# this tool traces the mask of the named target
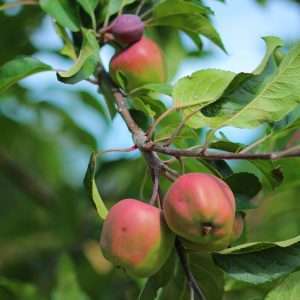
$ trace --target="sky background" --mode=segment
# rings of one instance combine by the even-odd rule
[[[258,65],[264,54],[265,46],[261,37],[271,35],[280,36],[287,44],[300,39],[300,11],[299,6],[288,0],[271,0],[267,6],[258,6],[254,0],[227,0],[225,5],[215,0],[207,0],[206,4],[216,12],[213,18],[214,23],[222,38],[228,53],[224,53],[207,40],[203,40],[206,48],[213,51],[213,55],[207,57],[187,59],[180,67],[175,80],[201,69],[210,68],[219,68],[236,72],[245,71],[252,71]],[[101,120],[93,111],[88,111],[82,107],[81,101],[76,101],[76,95],[71,94],[75,89],[88,90],[96,95],[96,88],[88,83],[82,83],[75,85],[67,85],[57,82],[54,72],[49,72],[32,76],[22,81],[23,86],[31,87],[38,100],[50,100],[65,108],[79,123],[83,127],[98,137],[102,149],[131,146],[132,142],[129,132],[120,117],[115,118],[110,132],[108,133]],[[55,33],[50,20],[46,18],[42,26],[32,37],[34,43],[39,47],[44,47],[45,51],[41,51],[35,56],[58,69],[65,69],[69,67],[69,62],[48,51],[61,48],[61,43]],[[69,168],[72,163],[74,178],[69,179],[74,182],[81,181],[81,174],[85,170],[88,156],[84,149],[77,148],[68,153],[66,163]],[[221,130],[235,141],[244,142],[251,138],[252,131],[235,129],[230,129]],[[193,47],[190,41],[183,37],[187,47]],[[100,54],[105,57],[107,52]]]

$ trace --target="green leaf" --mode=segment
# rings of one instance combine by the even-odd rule
[[[229,176],[225,180],[230,187],[234,194],[237,202],[237,211],[251,209],[257,207],[249,201],[258,194],[262,188],[262,185],[257,177],[250,173],[242,172],[240,173],[236,173]]]
[[[60,51],[61,54],[71,58],[72,60],[76,60],[77,57],[75,49],[72,41],[64,27],[63,27],[59,24],[55,22],[55,28],[56,32],[61,38],[64,44],[64,46]]]
[[[158,93],[171,96],[173,87],[169,84],[147,84],[130,91],[130,95],[135,95],[140,93],[144,95],[145,91]]]
[[[185,77],[179,80],[176,84],[173,90],[173,105],[179,108],[186,108],[193,107],[193,110],[198,109],[207,105],[217,100],[228,86],[236,74],[232,72],[214,69],[208,69],[195,72],[190,76]],[[190,109],[187,113],[186,114],[190,113]]]
[[[175,28],[179,30],[185,31],[196,34],[201,34],[209,39],[223,50],[226,51],[224,47],[223,43],[218,33],[213,26],[210,21],[207,17],[199,14],[193,14],[177,13],[179,14],[169,15],[158,18],[154,18],[149,22],[149,26],[166,26]]]
[[[52,70],[51,66],[43,63],[37,59],[29,57],[19,57],[15,59],[4,64],[0,69],[0,93],[4,91],[14,84],[20,80],[33,74]]]
[[[300,271],[291,274],[286,278],[276,287],[268,293],[265,299],[266,300],[283,300],[281,299],[288,300],[297,300],[299,299],[300,291]]]
[[[172,15],[181,14],[190,14],[207,15],[212,14],[212,11],[208,8],[198,4],[189,2],[185,2],[181,0],[166,0],[158,3],[153,9],[153,17],[156,18],[160,18]]]
[[[96,8],[99,2],[99,0],[77,0],[77,1],[89,15],[90,16],[93,23],[93,28],[96,29],[96,21],[94,11]]]
[[[138,298],[140,300],[152,300],[157,299],[158,293],[160,289],[167,285],[174,272],[175,262],[175,253],[172,253],[165,264],[160,270],[159,272],[152,276],[146,281],[144,286]]]
[[[240,245],[235,247],[226,249],[213,255],[215,263],[225,272],[231,277],[237,280],[254,284],[260,284],[273,281],[283,276],[291,273],[300,268],[300,236],[289,240],[278,242],[257,242]]]
[[[106,9],[106,20],[110,19],[109,18],[109,17],[118,12],[124,7],[129,4],[133,3],[137,0],[109,0]]]
[[[272,122],[280,120],[299,105],[300,101],[300,44],[291,49],[278,67],[274,54],[275,50],[282,45],[278,39],[276,49],[274,45],[274,38],[265,38],[268,49],[271,47],[273,51],[266,51],[269,56],[268,62],[260,74],[248,74],[242,73],[236,76],[235,78],[219,100],[202,109],[200,113],[194,116],[192,126],[202,127],[207,126],[211,128],[220,128],[226,126],[233,126],[243,128],[249,128],[256,127],[266,122]]]
[[[65,0],[40,0],[40,5],[43,10],[48,14],[54,18],[59,24],[71,30],[72,31],[79,31],[80,25],[79,17],[78,16],[75,9],[74,3],[71,2],[73,1]]]
[[[3,288],[10,291],[16,298],[13,299],[32,300],[41,300],[45,298],[40,295],[40,294],[37,288],[34,286],[28,283],[22,283],[24,282],[10,280],[3,277],[0,277],[0,289]]]
[[[198,253],[190,253],[189,256],[190,266],[193,273],[196,279],[203,290],[205,295],[206,295],[207,299],[212,300],[223,300],[223,295],[224,277],[223,273],[214,263],[212,259],[211,255],[205,255]]]
[[[99,193],[98,189],[96,185],[95,179],[96,165],[96,161],[97,157],[95,152],[94,151],[91,155],[88,167],[85,176],[84,180],[84,184],[89,196],[93,203],[96,208],[97,212],[99,216],[104,221],[106,217],[108,212],[106,207]]]
[[[88,78],[93,74],[99,61],[99,46],[95,34],[92,30],[82,29],[83,37],[83,43],[80,52],[79,56],[72,67],[68,71],[58,72],[57,75],[59,80],[63,82],[73,84]]]
[[[68,256],[62,256],[59,261],[57,271],[57,284],[52,294],[51,300],[88,300],[90,299],[82,290],[78,283],[76,276],[75,270],[73,264],[71,260]]]

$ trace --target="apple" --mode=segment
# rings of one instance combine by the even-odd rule
[[[142,37],[139,41],[133,44],[129,47],[118,52],[112,59],[110,63],[110,75],[117,84],[124,80],[124,88],[129,91],[144,85],[152,83],[164,83],[166,79],[166,72],[164,59],[162,51],[154,41],[146,37]]]
[[[172,250],[175,236],[169,229],[165,222],[161,209],[134,199],[125,199],[120,201],[111,208],[104,222],[101,235],[100,244],[103,254],[106,258],[115,265],[123,268],[129,274],[139,277],[149,277],[158,271],[166,261]]]
[[[229,244],[233,229],[236,210],[234,196],[229,186],[222,180],[212,175],[204,173],[188,173],[179,177],[171,186],[164,199],[164,206],[163,210],[166,221],[172,231],[182,238],[184,246],[189,249],[208,251],[214,251],[226,248]]]

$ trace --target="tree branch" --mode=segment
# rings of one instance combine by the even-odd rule
[[[235,153],[211,150],[207,149],[205,152],[203,148],[195,149],[176,149],[168,146],[164,146],[159,144],[152,143],[148,148],[153,151],[171,156],[180,157],[184,156],[185,157],[195,157],[203,159],[212,160],[234,160],[238,159],[243,160],[277,160],[285,158],[300,157],[300,146],[296,147],[290,148],[286,150],[277,152],[259,153],[245,153],[243,152]]]

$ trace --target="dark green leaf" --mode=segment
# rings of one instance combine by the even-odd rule
[[[230,276],[237,280],[254,284],[260,284],[273,281],[283,276],[291,273],[300,268],[300,236],[286,241],[273,243],[269,242],[260,242],[245,244],[224,250],[217,254],[214,254],[214,259],[217,265],[221,268]]]
[[[253,208],[257,207],[249,201],[258,194],[262,188],[262,185],[259,180],[255,175],[248,173],[245,172],[241,173],[236,173],[229,176],[225,180],[230,187],[234,194],[237,202],[237,210],[239,211]]]

